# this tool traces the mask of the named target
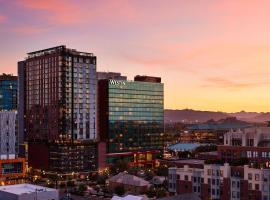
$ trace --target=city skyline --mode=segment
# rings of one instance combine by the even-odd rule
[[[40,1],[30,0],[10,1],[0,0],[0,32],[1,54],[0,66],[1,72],[17,74],[17,61],[24,57],[26,53],[34,50],[47,48],[63,44],[72,48],[94,53],[97,57],[97,70],[121,72],[130,79],[137,74],[146,75],[161,76],[165,86],[165,108],[179,109],[188,108],[203,110],[234,112],[243,110],[248,111],[270,111],[270,94],[266,92],[270,84],[268,76],[270,73],[268,53],[270,49],[269,28],[264,24],[268,24],[270,1],[234,1],[230,0],[210,1],[171,1],[167,3],[163,1],[79,1]]]

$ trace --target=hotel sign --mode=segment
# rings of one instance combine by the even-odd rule
[[[117,80],[109,80],[109,84],[112,85],[126,85],[125,81]]]

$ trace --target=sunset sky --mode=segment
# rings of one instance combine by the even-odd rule
[[[81,51],[93,52],[98,58],[98,71],[116,71],[128,76],[130,79],[137,74],[146,75],[161,76],[165,86],[165,108],[181,109],[188,108],[206,110],[235,112],[243,110],[248,111],[270,111],[270,0],[264,0],[133,0],[43,0],[0,0],[0,72],[17,74],[17,61],[23,59],[27,52],[43,49],[63,44]]]

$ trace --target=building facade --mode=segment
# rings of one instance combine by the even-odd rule
[[[16,184],[18,185],[0,186],[0,199],[11,200],[39,200],[37,199],[44,200],[59,200],[59,192],[57,189],[40,186],[29,184]]]
[[[14,111],[3,111],[1,112],[0,113],[0,133],[1,137],[0,144],[0,158],[3,159],[14,159],[15,157],[16,152],[15,148],[16,144],[16,119],[17,113]]]
[[[222,165],[209,164],[201,168],[196,168],[190,167],[186,165],[182,168],[169,168],[169,176],[168,183],[169,191],[172,195],[179,194],[192,193],[196,193],[201,196],[202,199],[218,199],[225,200],[229,199],[234,200],[269,200],[270,198],[269,188],[270,178],[270,169],[260,169],[249,167],[248,165],[235,167],[226,163]]]
[[[24,136],[19,136],[28,142],[28,146],[29,166],[36,168],[46,168],[46,170],[54,170],[60,164],[64,165],[71,164],[65,168],[71,169],[75,162],[81,163],[85,160],[73,153],[70,153],[67,157],[67,162],[52,162],[52,159],[60,156],[63,151],[63,144],[68,148],[76,147],[79,153],[82,145],[86,151],[92,149],[93,141],[97,138],[96,127],[96,58],[92,53],[80,52],[73,49],[66,48],[66,46],[60,46],[29,53],[25,60],[18,63],[19,79],[19,87],[24,90],[19,92],[20,101],[23,105],[19,110],[19,121],[20,129],[24,128]],[[40,156],[47,158],[40,162]],[[73,152],[70,148],[68,152]]]
[[[264,164],[270,166],[269,160],[270,158],[270,127],[250,127],[252,128],[238,129],[232,129],[224,135],[224,144],[218,146],[218,158],[226,162],[230,162],[234,160],[243,158],[248,159],[251,163]]]
[[[4,75],[0,75],[0,110],[16,110],[17,108],[17,84],[18,80],[17,76],[15,76],[7,74],[2,74]]]
[[[16,141],[17,141],[16,136],[16,130],[17,112],[15,111],[1,111],[0,114],[0,180],[1,184],[10,184],[19,183],[24,181],[26,171],[25,160],[24,158],[18,158],[16,154],[16,146],[17,148]]]
[[[106,80],[100,80],[98,83],[98,127],[100,140],[99,149],[99,167],[101,168],[114,162],[119,159],[123,159],[128,161],[137,165],[153,165],[154,154],[163,147],[164,143],[163,137],[164,133],[164,113],[163,109],[164,87],[159,78],[149,77],[149,80],[143,79],[136,81]]]
[[[127,80],[127,77],[122,75],[120,74],[122,73],[114,72],[97,72],[97,80],[107,79],[120,80]]]

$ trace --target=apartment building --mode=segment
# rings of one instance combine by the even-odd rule
[[[253,168],[247,165],[243,166],[230,166],[227,162],[223,165],[211,164],[207,164],[202,168],[198,168],[190,167],[187,165],[181,168],[169,168],[169,176],[168,183],[169,191],[172,195],[188,193],[196,193],[201,196],[202,199],[221,199],[225,200],[229,199],[234,200],[259,200],[270,200],[270,169],[263,169]]]

